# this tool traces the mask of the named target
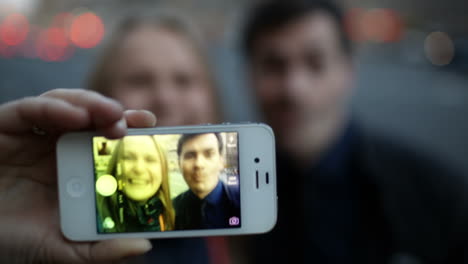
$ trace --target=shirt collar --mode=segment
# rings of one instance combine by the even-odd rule
[[[359,130],[356,124],[352,121],[350,121],[340,135],[335,141],[321,156],[317,161],[312,161],[306,170],[300,170],[292,165],[293,163],[290,157],[281,152],[278,156],[279,160],[279,169],[283,171],[298,173],[304,175],[314,175],[313,180],[316,182],[320,182],[324,184],[333,184],[342,183],[348,180],[346,178],[349,162],[353,156],[353,152],[359,140]]]
[[[348,160],[352,151],[352,148],[356,140],[355,129],[356,131],[355,124],[349,123],[346,128],[341,135],[330,148],[326,151],[322,157],[316,165],[312,167],[312,170],[316,172],[319,171],[323,172],[327,171],[332,172],[341,169],[346,168],[345,164]]]
[[[211,204],[217,204],[221,201],[223,193],[223,185],[220,179],[218,182],[218,183],[214,189],[206,196],[204,200],[208,203]]]

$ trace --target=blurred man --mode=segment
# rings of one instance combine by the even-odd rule
[[[265,118],[275,131],[278,147],[278,179],[279,213],[277,227],[269,234],[252,238],[256,246],[250,254],[263,263],[459,263],[467,260],[467,219],[468,197],[465,192],[466,182],[422,154],[414,152],[378,135],[371,135],[362,130],[351,117],[349,104],[354,78],[351,43],[345,32],[343,16],[339,8],[329,1],[295,0],[289,1],[267,1],[254,8],[248,17],[244,33],[243,46],[249,67],[250,78]]]
[[[216,133],[209,133],[207,134],[187,134],[182,136],[179,140],[177,150],[179,156],[180,166],[184,178],[190,189],[176,197],[174,200],[174,205],[176,213],[176,221],[175,226],[176,230],[185,229],[216,228],[224,228],[229,227],[229,218],[234,217],[239,217],[240,213],[238,188],[230,188],[219,179],[220,174],[224,167],[224,159],[222,155],[222,139],[220,134]]]

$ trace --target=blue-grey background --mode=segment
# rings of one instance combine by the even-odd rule
[[[378,0],[343,1],[349,7],[373,8],[378,7],[393,8],[402,14],[406,20],[411,22],[415,29],[408,29],[400,43],[382,44],[362,44],[357,46],[355,59],[358,76],[353,104],[356,114],[366,126],[397,137],[416,147],[432,153],[451,165],[460,169],[468,175],[468,29],[468,3],[464,1],[411,0],[405,1]],[[34,18],[38,23],[58,12],[84,6],[101,15],[106,24],[106,37],[118,19],[129,12],[150,13],[163,7],[175,7],[185,11],[210,33],[209,43],[212,60],[221,91],[222,104],[225,108],[226,120],[232,122],[258,119],[253,98],[243,78],[243,66],[237,50],[236,41],[236,31],[242,21],[242,14],[248,6],[249,1],[232,1],[228,2],[209,0],[185,1],[111,1],[107,0],[91,1],[82,0],[62,1],[45,0],[36,2]],[[78,50],[69,60],[62,62],[45,62],[38,59],[29,59],[18,57],[8,59],[0,58],[0,103],[26,96],[36,95],[53,88],[74,88],[85,87],[85,80],[102,45],[90,50]],[[438,30],[450,32],[455,44],[455,56],[451,64],[444,66],[433,66],[424,54],[424,38],[429,32]],[[212,23],[212,19],[220,22]]]

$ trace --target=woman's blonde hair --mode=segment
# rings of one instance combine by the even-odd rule
[[[216,88],[216,84],[213,73],[211,69],[201,32],[188,20],[174,14],[174,12],[169,12],[165,11],[151,16],[137,16],[129,17],[120,24],[109,40],[90,75],[87,85],[90,89],[98,92],[106,96],[112,97],[112,74],[110,71],[110,67],[113,63],[115,56],[124,40],[131,33],[144,26],[150,26],[168,31],[181,37],[187,41],[203,66],[205,70],[210,91],[211,99],[215,108],[216,114],[214,122],[218,122],[221,116],[221,109],[218,100],[218,92]]]

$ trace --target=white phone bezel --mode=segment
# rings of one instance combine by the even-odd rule
[[[61,137],[57,144],[57,165],[59,196],[60,218],[62,232],[68,239],[76,241],[90,241],[114,238],[139,237],[150,238],[167,238],[205,236],[250,234],[267,232],[273,228],[276,222],[277,210],[275,147],[273,130],[265,124],[223,124],[221,125],[208,125],[152,128],[142,129],[128,129],[128,135],[164,134],[216,132],[238,132],[239,138],[239,163],[241,210],[241,228],[232,228],[193,230],[182,230],[162,232],[112,233],[97,233],[95,195],[95,180],[92,150],[92,137],[100,135],[94,132],[86,132],[70,133]],[[269,184],[265,180],[265,173],[269,172]],[[260,162],[256,163],[254,158],[259,158]],[[258,182],[256,174],[258,170]]]

